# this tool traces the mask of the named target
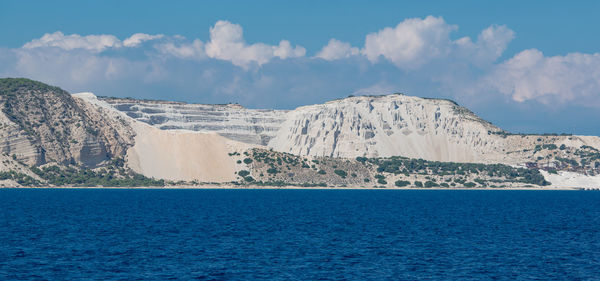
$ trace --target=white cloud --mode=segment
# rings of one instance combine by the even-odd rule
[[[326,46],[325,46],[317,53],[315,57],[330,61],[345,58],[356,55],[360,53],[358,48],[352,46],[348,43],[340,41],[336,39],[331,39]]]
[[[142,43],[148,41],[153,40],[160,39],[164,37],[164,35],[160,34],[153,35],[142,33],[136,33],[131,36],[123,41],[123,45],[126,47],[136,47]]]
[[[60,49],[19,49],[14,51],[16,60],[12,70],[13,75],[32,78],[50,82],[63,86],[83,86],[94,81],[107,81],[137,72],[143,73],[144,68],[139,68],[133,69],[134,62],[122,57],[115,57],[103,56],[80,50],[65,51]]]
[[[435,58],[446,56],[450,51],[451,42],[449,38],[450,32],[458,28],[453,25],[449,25],[440,17],[429,16],[424,19],[416,18],[407,19],[400,23],[394,28],[387,27],[375,33],[368,34],[365,41],[365,45],[361,52],[372,62],[376,62],[381,57],[385,58],[401,68],[406,68],[410,69],[418,67]]]
[[[536,49],[530,49],[521,52],[510,59],[498,65],[493,72],[485,78],[485,84],[493,87],[502,93],[510,96],[513,100],[520,102],[531,100],[537,100],[546,104],[558,103],[563,104],[568,102],[581,105],[594,106],[600,106],[600,53],[591,54],[573,53],[562,56],[545,57],[542,52]]]
[[[155,47],[160,53],[165,54],[171,55],[178,58],[183,59],[194,59],[196,60],[205,58],[206,56],[203,42],[196,38],[192,43],[186,43],[176,44],[172,42],[164,43],[155,45]]]
[[[505,26],[492,25],[481,32],[475,43],[468,36],[453,41],[450,37],[451,32],[457,29],[457,26],[448,24],[440,17],[429,16],[424,19],[417,18],[407,19],[400,23],[394,28],[388,27],[366,36],[365,45],[361,52],[372,62],[376,62],[382,57],[393,63],[401,69],[414,70],[434,60],[457,59],[467,63],[473,63],[478,66],[489,64],[495,61],[504,51],[509,43],[514,37],[514,32]]]
[[[464,37],[452,42],[456,47],[457,55],[462,59],[476,64],[477,65],[484,65],[492,63],[498,59],[506,49],[508,45],[514,38],[514,32],[505,26],[492,25],[481,32],[478,36],[477,40],[474,44],[469,37]]]
[[[32,40],[24,45],[23,48],[28,49],[43,47],[57,47],[65,50],[82,49],[97,52],[101,52],[107,48],[116,47],[121,47],[122,45],[121,41],[113,35],[92,35],[82,36],[77,34],[65,35],[62,32],[58,31],[57,32],[44,34],[41,38]]]
[[[41,38],[32,40],[24,45],[23,48],[28,49],[47,47],[56,47],[65,50],[83,49],[95,52],[101,52],[109,48],[132,47],[136,47],[146,41],[159,39],[165,36],[161,34],[153,35],[141,33],[136,33],[122,41],[113,35],[101,34],[103,35],[87,35],[83,36],[78,34],[74,34],[66,35],[59,31],[55,31],[57,32],[44,34]]]
[[[451,39],[452,32],[458,28],[447,23],[441,18],[429,16],[423,19],[407,19],[398,24],[367,35],[362,49],[332,38],[315,56],[324,60],[287,60],[304,56],[307,50],[284,39],[275,45],[261,43],[249,44],[244,40],[242,26],[225,21],[219,21],[211,27],[209,40],[189,39],[177,35],[171,36],[137,33],[122,41],[112,35],[65,35],[61,32],[49,33],[16,49],[0,49],[0,74],[7,76],[24,76],[49,82],[72,89],[92,85],[109,85],[157,83],[179,86],[181,91],[210,93],[216,97],[231,95],[232,99],[251,100],[256,104],[272,102],[272,98],[281,96],[278,102],[292,103],[292,96],[300,105],[311,97],[313,102],[327,96],[367,93],[408,92],[408,94],[433,96],[439,93],[478,101],[509,97],[516,102],[532,101],[563,106],[576,104],[600,108],[600,54],[573,53],[562,56],[546,57],[537,49],[526,50],[503,62],[498,61],[515,35],[507,26],[493,25],[485,29],[474,39],[467,37]],[[132,48],[125,52],[102,52],[114,48]],[[253,66],[263,66],[260,72],[244,71]],[[265,65],[278,58],[286,62]],[[378,63],[382,59],[393,64]],[[150,91],[160,91],[153,88],[146,88]]]
[[[214,26],[210,28],[210,41],[206,44],[205,49],[208,57],[229,61],[235,65],[247,68],[251,63],[255,63],[260,66],[266,63],[275,57],[283,59],[304,56],[306,51],[303,47],[299,46],[292,48],[290,43],[285,40],[281,41],[278,46],[274,46],[261,43],[247,45],[243,37],[243,31],[241,26],[227,21],[218,21]]]

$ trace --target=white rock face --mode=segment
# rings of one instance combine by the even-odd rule
[[[266,145],[275,135],[280,125],[284,120],[287,111],[273,110],[259,110],[247,109],[235,104],[219,105],[189,104],[173,102],[151,101],[142,101],[126,99],[107,98],[103,100],[133,118],[164,130],[179,129],[216,133],[231,139],[251,144]]]
[[[13,122],[0,110],[0,153],[10,156],[14,155],[19,160],[29,165],[39,164],[40,156],[40,151],[28,137],[20,128],[19,125]]]
[[[289,113],[287,119],[269,145],[276,150],[302,155],[338,157],[355,157],[359,156],[374,157],[401,156],[431,160],[469,162],[478,160],[484,152],[500,148],[503,144],[497,136],[487,133],[501,130],[454,103],[446,100],[425,99],[401,95],[391,95],[375,97],[354,97],[329,102],[324,104],[301,107]]]
[[[347,98],[316,105],[304,106],[291,111],[246,109],[238,105],[208,105],[158,101],[143,101],[127,99],[105,98],[105,102],[134,119],[164,130],[180,129],[208,133],[215,133],[233,140],[253,145],[264,145],[278,151],[305,156],[321,156],[351,158],[360,156],[369,157],[380,157],[401,156],[437,161],[492,163],[501,163],[513,165],[521,165],[537,157],[533,148],[542,142],[561,144],[576,147],[586,144],[600,149],[600,137],[564,136],[505,135],[501,129],[478,117],[467,109],[447,100],[421,98],[402,95],[364,96]]]

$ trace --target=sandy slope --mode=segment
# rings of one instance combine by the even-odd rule
[[[235,180],[235,171],[243,168],[235,162],[240,158],[228,156],[232,151],[241,153],[247,149],[256,146],[231,140],[214,133],[206,133],[184,130],[161,130],[134,119],[117,110],[91,93],[81,93],[73,95],[95,106],[108,110],[107,114],[127,120],[128,124],[135,133],[134,145],[128,149],[126,157],[127,164],[135,171],[149,177],[177,181],[181,180],[190,181],[196,180],[200,182],[229,182]]]
[[[170,180],[184,180],[189,181],[196,180],[200,182],[226,182],[235,180],[236,159],[227,154],[234,151],[242,152],[251,146],[227,139],[214,133],[203,133],[179,130],[161,130],[139,122],[133,122],[132,126],[136,132],[135,145],[128,150],[127,157],[129,166],[135,171],[147,176]]]

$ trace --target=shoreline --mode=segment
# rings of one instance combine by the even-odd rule
[[[425,188],[395,187],[378,188],[376,187],[311,187],[289,186],[245,186],[223,185],[200,185],[196,186],[149,186],[127,187],[105,186],[64,186],[42,187],[0,187],[0,189],[150,189],[173,190],[187,190],[198,189],[196,190],[222,189],[235,190],[233,189],[244,190],[278,190],[282,189],[287,190],[432,190],[436,191],[441,190],[520,190],[524,191],[528,190],[553,191],[600,190],[597,188],[568,187],[511,187],[467,188],[463,187],[453,188],[439,188],[441,187]]]

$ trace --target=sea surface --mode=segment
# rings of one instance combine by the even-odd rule
[[[96,189],[4,189],[0,191],[0,280],[74,280],[329,280],[570,280],[600,280],[600,192],[580,191],[348,190],[170,190]]]

